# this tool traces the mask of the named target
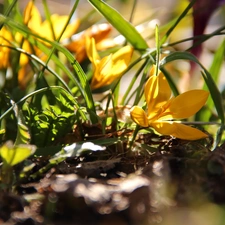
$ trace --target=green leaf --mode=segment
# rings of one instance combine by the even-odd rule
[[[23,145],[13,146],[12,142],[10,141],[9,141],[0,148],[0,154],[3,160],[3,163],[6,163],[6,165],[11,166],[11,167],[23,161],[33,154],[34,154],[35,150],[36,150],[36,146],[32,145]]]
[[[29,143],[31,138],[30,135],[29,130],[27,126],[21,123],[18,123],[17,126],[17,135],[15,143],[15,145],[23,144],[27,144]]]
[[[139,50],[145,50],[149,47],[148,46],[146,42],[143,38],[131,24],[121,16],[121,14],[111,7],[104,2],[100,0],[89,0],[90,3],[106,18],[109,22],[113,26],[118,30],[120,34],[122,34],[131,45],[135,48]]]
[[[81,144],[75,143],[71,145],[64,147],[63,150],[64,150],[66,155],[70,157],[83,155],[94,151],[102,151],[106,150],[106,147],[103,147],[99,145],[97,145],[91,142],[85,142]]]
[[[64,147],[60,152],[56,153],[54,157],[49,160],[50,163],[52,164],[56,164],[64,160],[65,158],[70,157],[77,157],[82,155],[86,155],[90,153],[90,152],[97,151],[102,151],[106,150],[106,147],[103,147],[99,145],[97,145],[91,142],[85,142],[83,143],[75,143],[71,145]]]

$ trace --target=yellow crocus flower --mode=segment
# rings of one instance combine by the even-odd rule
[[[51,15],[50,19],[52,24],[53,32],[52,31],[51,26],[48,20],[42,21],[42,19],[40,13],[37,8],[31,0],[26,7],[24,13],[24,23],[34,32],[40,36],[52,41],[56,40],[58,39],[66,24],[69,17],[66,15],[62,15],[62,16],[55,14]],[[70,38],[77,30],[79,26],[80,22],[79,20],[76,20],[72,23],[68,24],[61,38],[61,40],[63,40],[67,38]]]
[[[208,97],[209,93],[203,90],[191,90],[181,94],[176,97],[171,97],[171,90],[169,85],[164,75],[160,71],[157,76],[154,75],[149,78],[145,86],[144,93],[147,105],[147,113],[141,107],[137,106],[132,107],[130,111],[131,117],[135,123],[143,127],[151,127],[155,129],[158,133],[165,135],[171,135],[178,138],[188,140],[195,140],[208,137],[207,135],[201,131],[197,129],[184,124],[180,121],[172,121],[175,119],[182,119],[187,118],[193,115],[202,108],[206,101]]]
[[[9,59],[10,53],[10,48],[3,46],[8,46],[12,45],[9,43],[13,40],[12,35],[5,27],[1,27],[3,28],[0,31],[0,69],[4,69],[8,67],[10,63],[10,57]]]
[[[109,85],[123,74],[127,68],[130,62],[132,55],[133,51],[133,47],[126,45],[128,46],[123,47],[113,54],[106,56],[101,59],[96,49],[95,41],[93,37],[90,39],[87,35],[86,40],[86,45],[87,55],[92,64],[94,71],[94,72],[91,83],[91,88],[93,89],[97,89],[101,87]]]
[[[55,14],[51,15],[50,19],[52,24],[52,29],[49,20],[42,21],[40,13],[32,0],[27,5],[24,11],[24,24],[32,31],[39,36],[51,41],[55,41],[58,39],[66,24],[68,19],[68,15],[60,16]],[[20,87],[24,89],[31,78],[27,72],[27,66],[29,62],[29,58],[25,55],[21,53],[20,60],[20,69],[18,72],[18,79]],[[19,33],[17,33],[15,38],[18,43],[22,43],[22,49],[29,53],[34,54],[44,61],[47,57],[42,51],[35,46],[31,46],[29,42]],[[61,42],[65,39],[70,38],[77,30],[80,24],[79,20],[76,20],[72,23],[68,24],[60,40]],[[50,44],[44,41],[45,45],[50,46]]]

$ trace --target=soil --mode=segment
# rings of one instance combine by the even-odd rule
[[[48,157],[36,157],[30,159],[33,166],[28,175],[21,179],[11,189],[0,192],[0,224],[49,225],[79,225],[83,224],[88,225],[98,224],[103,225],[115,224],[120,225],[130,224],[134,225],[177,224],[201,224],[190,218],[183,222],[179,221],[180,216],[201,209],[204,205],[207,209],[201,214],[207,215],[208,206],[222,206],[225,202],[225,143],[211,152],[211,138],[200,141],[187,141],[161,136],[152,133],[141,135],[135,144],[136,146],[133,152],[117,144],[108,146],[105,151],[90,152],[74,157],[68,157],[59,163],[49,167]]]

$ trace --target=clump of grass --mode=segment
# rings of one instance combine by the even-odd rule
[[[218,133],[214,129],[215,141],[214,147],[218,145],[223,141],[224,115],[223,99],[220,90],[218,89],[219,69],[223,65],[224,41],[214,55],[214,59],[210,68],[205,68],[204,62],[200,62],[197,57],[188,51],[176,51],[176,45],[197,38],[193,37],[173,42],[169,42],[171,36],[182,20],[188,17],[195,1],[191,1],[179,16],[161,27],[157,25],[148,38],[144,38],[131,21],[127,21],[122,15],[107,3],[97,0],[87,1],[93,6],[94,12],[98,12],[104,20],[104,26],[93,24],[98,29],[84,28],[79,31],[79,26],[85,27],[89,14],[83,19],[73,21],[73,15],[79,6],[79,0],[75,2],[68,16],[51,15],[47,2],[43,1],[45,17],[43,22],[38,10],[33,2],[29,3],[23,13],[19,9],[17,1],[8,1],[0,15],[1,30],[0,35],[0,103],[1,107],[0,116],[1,123],[0,134],[0,141],[3,146],[0,150],[3,166],[7,162],[5,142],[11,140],[15,146],[9,149],[17,152],[17,146],[24,145],[33,145],[37,147],[36,155],[42,155],[45,148],[45,155],[55,156],[64,146],[74,143],[85,143],[90,140],[100,146],[115,145],[121,146],[121,141],[127,150],[133,150],[133,146],[139,133],[155,132],[184,139],[191,139],[184,133],[194,130],[189,125],[202,126],[207,130],[213,124],[218,126]],[[172,114],[177,110],[188,110],[188,107],[182,107],[187,103],[180,101],[173,105],[171,99],[177,99],[181,96],[179,84],[173,74],[177,71],[170,67],[176,61],[192,61],[201,67],[201,74],[204,81],[201,92],[208,92],[210,96],[207,102],[205,95],[197,103],[188,94],[185,99],[195,110],[187,115],[179,114],[178,119],[187,118],[199,111],[192,121],[188,120],[180,120],[180,125],[167,130],[168,126],[173,123],[173,119],[178,118]],[[210,34],[199,36],[200,42],[224,33],[224,26]],[[122,42],[118,43],[118,37],[109,36],[111,30],[117,31],[118,35],[123,37]],[[197,135],[190,140],[208,137],[206,133],[199,131],[203,135]],[[188,127],[182,135],[178,134],[181,127]],[[129,73],[129,78],[124,85],[123,77]],[[136,107],[131,116],[130,111],[132,105]],[[27,153],[24,159],[16,161],[19,163],[31,155]],[[154,40],[154,47],[148,44]],[[159,73],[165,74],[161,80]],[[146,113],[144,112],[151,109],[156,110]],[[152,124],[153,118],[158,124]],[[165,84],[168,92],[164,92]],[[158,94],[161,101],[156,100]],[[145,26],[146,22],[138,26]],[[121,89],[125,94],[121,96]],[[163,118],[169,114],[170,118]],[[174,97],[168,95],[172,92]],[[156,80],[151,83],[150,79]]]

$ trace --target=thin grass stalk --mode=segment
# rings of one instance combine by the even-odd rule
[[[159,32],[158,25],[156,25],[155,30],[155,36],[156,52],[156,60],[155,58],[156,64],[156,69],[155,74],[157,77],[159,69],[160,51],[160,47],[159,36]]]
[[[114,98],[113,97],[114,101],[113,99],[113,104],[118,105],[119,104],[120,92],[121,83],[120,80],[122,79],[120,79],[115,87],[115,88],[113,92]]]
[[[13,1],[6,10],[4,14],[5,17],[8,17],[12,11],[15,6],[17,2],[17,0],[13,0]],[[3,22],[0,22],[0,30],[1,30],[4,24]]]
[[[152,62],[151,58],[149,58],[144,69],[143,74],[141,78],[140,84],[138,86],[136,90],[136,95],[133,105],[137,105],[140,101],[143,95],[144,91],[144,86],[146,81],[148,77],[147,75],[149,72],[151,65],[152,67]]]
[[[127,103],[124,102],[128,102],[126,100],[132,89],[134,84],[135,84],[135,83],[137,79],[141,73],[141,72],[145,67],[148,61],[148,59],[146,59],[144,63],[143,63],[135,74],[130,82],[128,88],[127,86],[126,92],[125,92],[121,101],[122,106],[123,105]]]
[[[164,67],[160,67],[160,69],[165,76],[169,84],[174,96],[178,96],[180,94],[178,89],[170,74],[168,72]]]
[[[184,17],[188,14],[189,10],[192,8],[195,3],[196,0],[192,0],[186,8],[182,13],[177,19],[175,22],[166,33],[161,40],[159,45],[162,46],[168,38],[173,31]]]

